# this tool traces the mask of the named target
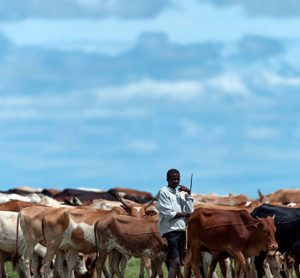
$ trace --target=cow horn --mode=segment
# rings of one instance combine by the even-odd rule
[[[153,201],[154,203],[155,198],[152,198],[151,200],[144,204],[144,207],[145,209],[152,205]]]
[[[258,189],[259,201],[262,202],[263,202],[264,198],[265,198],[264,194],[261,194],[263,193],[259,190],[261,189]]]
[[[119,194],[118,192],[115,192],[118,200],[123,204],[126,208],[131,209],[131,208]]]

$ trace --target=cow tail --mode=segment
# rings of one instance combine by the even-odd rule
[[[44,216],[41,223],[41,225],[43,238],[46,243],[47,241],[46,242],[45,230],[45,225]]]
[[[95,242],[96,256],[93,262],[92,263],[92,267],[95,267],[96,265],[96,263],[99,257],[99,241],[97,231],[97,225],[99,221],[99,220],[95,222],[94,227],[94,234]]]
[[[16,230],[16,238],[15,253],[13,255],[12,260],[12,264],[13,270],[15,270],[19,259],[19,248],[18,244],[19,238],[19,229],[21,213],[19,212],[17,217]]]

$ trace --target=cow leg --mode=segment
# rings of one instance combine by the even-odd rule
[[[192,250],[188,249],[184,259],[184,278],[190,278],[191,276],[191,267],[190,263],[191,259],[191,251]]]
[[[151,277],[152,274],[151,259],[145,256],[143,256],[142,258],[141,256],[140,271],[140,278],[143,278],[144,276],[144,267],[145,267],[148,274],[148,277]]]
[[[32,259],[32,270],[34,278],[41,278],[40,270],[41,268],[41,258],[35,253],[34,252]]]
[[[211,257],[211,261],[209,265],[208,277],[209,278],[211,278],[216,267],[217,263],[218,262],[220,258],[219,254],[213,254],[212,259]]]
[[[65,270],[64,258],[64,253],[61,251],[57,251],[55,255],[54,265],[53,270],[53,277],[56,278],[65,278],[67,275],[67,270]]]
[[[297,278],[299,278],[300,276],[299,270],[300,254],[300,241],[297,241],[292,247],[291,249],[292,253],[294,256],[295,261],[294,264],[295,273]]]
[[[112,278],[113,278],[116,273],[119,278],[121,277],[124,277],[125,270],[127,263],[127,257],[116,250],[113,249],[108,255],[109,260],[110,274]]]
[[[264,266],[263,268],[264,261],[266,257],[267,253],[265,252],[261,252],[260,255],[261,256],[255,257],[255,265],[257,274],[257,278],[263,278],[264,272]]]
[[[7,278],[7,275],[4,263],[5,263],[6,259],[6,255],[2,252],[0,252],[0,272],[1,278],[4,277],[2,278]]]
[[[300,278],[299,266],[299,262],[297,261],[295,261],[294,266],[295,274],[297,278]]]
[[[24,259],[23,260],[25,270],[25,274],[26,278],[31,278],[31,272],[30,265],[30,261],[33,256],[34,252],[34,246],[38,243],[36,242],[31,245],[27,246],[25,242],[25,244],[23,256]]]
[[[118,259],[117,257],[117,253],[115,256],[115,250],[112,250],[108,255],[109,266],[109,270],[110,272],[111,278],[114,278],[115,272],[115,264]]]
[[[127,267],[127,262],[130,257],[125,256],[127,255],[121,254],[120,260],[119,267],[122,277],[124,277],[125,273],[126,265]]]
[[[47,245],[47,248],[45,256],[43,260],[44,276],[46,277],[50,277],[50,267],[53,259],[56,252],[57,249],[58,251],[59,244],[55,243],[56,242],[52,243],[51,241],[51,243]],[[64,272],[63,269],[58,269],[58,273],[62,273]]]
[[[153,258],[151,261],[151,276],[148,277],[154,278],[157,277],[158,274],[159,278],[163,278],[163,269],[162,271],[163,260],[162,260],[158,258]]]
[[[226,278],[230,278],[232,277],[231,272],[231,262],[229,258],[224,256],[219,259],[219,262],[220,268],[222,275],[222,277]]]
[[[273,278],[272,272],[271,270],[272,266],[274,263],[274,258],[272,258],[268,256],[267,256],[265,260],[264,261],[263,265],[264,267],[264,271],[265,273],[267,278]],[[276,274],[274,277],[278,277]]]
[[[255,277],[256,276],[255,267],[254,261],[255,257],[253,256],[249,258],[249,262],[251,274],[251,277]]]
[[[241,268],[244,272],[245,273],[247,278],[251,278],[250,267],[247,261],[242,253],[243,252],[233,252],[232,254],[234,258],[235,258],[238,265],[238,268]],[[238,275],[239,275],[239,271],[238,270],[237,275]]]
[[[139,274],[139,278],[144,278],[144,270],[145,266],[142,257],[140,260],[140,267]],[[149,277],[151,277],[150,275]]]
[[[99,256],[96,263],[96,268],[98,276],[98,278],[101,278],[102,277],[102,273],[105,263],[106,258],[108,254],[106,250],[104,249],[98,249],[100,250],[98,252]]]
[[[193,246],[193,249],[191,249],[191,257],[190,264],[192,269],[195,276],[195,278],[201,278],[200,270],[199,265],[200,259],[202,259],[201,252],[199,246]]]

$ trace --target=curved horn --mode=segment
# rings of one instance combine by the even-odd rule
[[[155,198],[152,198],[151,200],[144,204],[144,207],[145,209],[152,205],[152,204],[155,200]]]
[[[118,200],[123,204],[126,208],[131,209],[131,208],[119,194],[118,192],[115,192]]]

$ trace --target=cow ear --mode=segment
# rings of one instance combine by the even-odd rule
[[[275,222],[275,213],[272,217],[274,220]]]
[[[251,224],[246,228],[250,231],[256,231],[258,229],[259,225],[260,222],[252,224]]]

